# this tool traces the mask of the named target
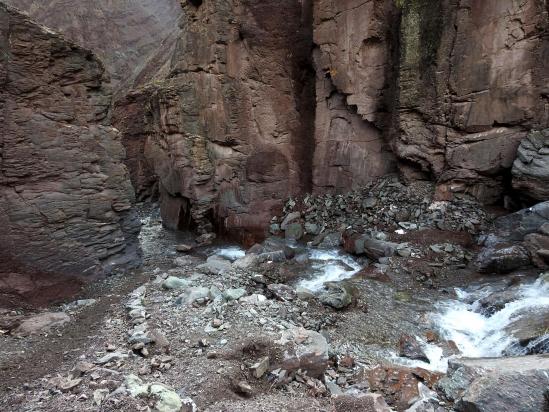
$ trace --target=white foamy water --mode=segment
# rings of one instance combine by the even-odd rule
[[[522,316],[526,316],[530,313],[534,313],[542,308],[549,308],[549,283],[539,280],[533,283],[517,287],[515,299],[507,304],[500,310],[490,315],[482,314],[480,300],[494,292],[488,287],[472,292],[468,292],[461,289],[456,290],[458,300],[450,300],[438,304],[439,311],[433,314],[432,318],[442,339],[454,342],[460,351],[459,355],[445,356],[442,348],[434,344],[428,343],[420,337],[416,336],[425,354],[430,361],[429,363],[399,357],[396,352],[391,352],[389,356],[394,362],[409,366],[422,368],[435,371],[446,372],[449,359],[459,357],[501,357],[512,344],[517,343],[516,339],[507,333],[505,329]],[[533,344],[548,340],[548,334],[533,341]]]
[[[471,303],[462,302],[470,296],[467,292],[462,290],[458,291],[459,300],[440,303],[440,312],[433,317],[444,339],[454,341],[464,357],[497,357],[502,356],[505,349],[514,342],[513,337],[507,334],[505,329],[512,323],[529,312],[549,307],[549,285],[539,280],[534,283],[520,286],[517,290],[516,299],[508,303],[500,310],[491,315],[480,314],[480,299],[476,299]]]
[[[309,257],[314,274],[312,278],[303,280],[298,284],[314,292],[321,290],[325,282],[338,281],[350,278],[363,267],[355,261],[352,257],[336,249],[332,250],[312,249],[309,252]]]
[[[245,252],[241,247],[237,246],[228,246],[230,247],[226,247],[215,249],[213,253],[212,254],[221,256],[229,260],[234,261],[245,256]]]

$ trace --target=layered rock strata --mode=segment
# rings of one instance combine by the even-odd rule
[[[131,208],[134,196],[124,161],[125,153],[118,131],[109,125],[108,114],[111,98],[103,64],[89,51],[75,45],[0,2],[0,105],[1,109],[0,156],[0,240],[1,272],[20,271],[74,275],[93,275],[107,272],[115,265],[138,260],[137,235],[140,226]]]

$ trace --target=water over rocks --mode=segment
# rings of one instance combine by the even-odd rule
[[[475,367],[476,377],[454,390],[463,367],[453,368],[460,362],[469,365],[469,357],[497,356],[496,361],[513,356],[546,352],[545,311],[549,297],[546,279],[534,266],[502,277],[491,275],[480,279],[474,262],[484,246],[473,241],[481,227],[489,231],[489,214],[481,210],[476,215],[485,217],[477,227],[462,226],[462,232],[439,228],[426,217],[408,217],[405,223],[390,219],[370,228],[318,221],[319,234],[306,233],[300,242],[274,236],[245,250],[235,245],[213,244],[179,252],[175,246],[191,242],[164,231],[156,219],[145,220],[142,233],[143,245],[151,244],[154,255],[145,249],[145,281],[124,294],[101,322],[101,331],[95,334],[86,348],[79,349],[79,361],[62,361],[58,370],[62,380],[32,381],[30,390],[17,389],[6,399],[12,403],[20,399],[60,410],[77,401],[82,408],[120,408],[123,404],[135,410],[146,407],[159,410],[196,405],[204,411],[237,406],[247,411],[257,410],[258,405],[301,405],[299,400],[308,399],[302,411],[349,410],[447,411],[453,408],[485,407],[475,395],[476,387],[497,392],[497,387],[486,386],[480,375],[494,377],[492,369]],[[348,253],[342,248],[350,238],[395,244],[393,253],[371,255]],[[469,206],[445,205],[441,220],[456,223]],[[524,395],[531,392],[539,402],[538,391],[521,387],[510,371],[501,382]],[[60,334],[77,325],[86,305],[71,310],[71,321],[55,331]],[[285,226],[304,223],[308,213],[300,210]],[[538,385],[538,372],[526,370],[525,381]],[[375,207],[382,209],[397,196],[377,201]],[[0,338],[13,346],[9,332]],[[45,394],[54,384],[64,387]],[[543,225],[534,224],[531,230],[538,231]],[[131,396],[136,388],[141,395]]]

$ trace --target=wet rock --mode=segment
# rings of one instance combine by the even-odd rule
[[[450,360],[448,374],[439,382],[438,386],[450,400],[454,400],[456,411],[511,412],[519,412],[542,411],[546,405],[544,396],[549,380],[549,355],[533,355],[521,357]]]
[[[486,315],[491,315],[499,311],[504,308],[506,304],[511,302],[517,299],[517,291],[512,289],[507,290],[499,291],[492,293],[478,301],[482,309],[482,313]]]
[[[322,239],[318,244],[319,247],[329,249],[338,247],[342,245],[343,241],[342,236],[340,232],[326,232]]]
[[[14,331],[14,335],[26,336],[48,331],[53,328],[62,326],[69,322],[70,322],[70,316],[63,312],[47,312],[31,316],[21,321],[18,327]]]
[[[328,365],[328,344],[325,337],[319,333],[302,328],[294,328],[282,332],[281,338],[274,343],[282,346],[284,350],[283,358],[280,363],[279,367],[289,372],[296,371],[300,369],[307,372],[310,377],[319,377],[323,375]]]
[[[319,295],[319,300],[324,304],[332,307],[336,309],[342,309],[350,305],[353,300],[353,296],[352,289],[348,283],[344,282],[328,282],[324,284],[325,291]]]
[[[530,309],[516,312],[513,316],[513,321],[505,328],[505,332],[516,339],[522,346],[526,346],[529,342],[546,334],[549,332],[549,307],[545,306],[541,306],[534,309],[530,308]]]
[[[176,246],[176,251],[183,253],[187,253],[193,250],[194,248],[194,246],[190,244],[180,244]]]
[[[406,409],[406,412],[446,412],[446,409],[440,405],[440,401],[436,392],[433,391],[420,382],[418,385],[419,399],[416,400],[410,408]]]
[[[310,300],[315,298],[315,294],[310,290],[304,287],[300,286],[297,286],[295,290],[298,298],[302,300]]]
[[[476,261],[479,272],[489,273],[504,274],[509,273],[517,269],[523,268],[531,264],[530,255],[528,251],[525,247],[518,245],[507,246],[503,246],[490,247],[483,250],[479,255]]]
[[[197,244],[202,245],[202,246],[212,244],[213,242],[216,238],[216,234],[214,233],[204,233],[196,238],[195,240]]]
[[[162,283],[162,287],[165,289],[169,290],[178,289],[184,289],[190,286],[191,282],[188,280],[172,276],[170,276]]]
[[[427,363],[431,363],[429,359],[426,355],[419,341],[415,337],[408,335],[402,335],[399,341],[399,356],[404,357],[415,360],[419,360]]]
[[[262,261],[262,259],[259,255],[251,254],[247,254],[247,255],[243,257],[238,259],[234,262],[233,263],[233,267],[240,269],[252,269],[256,268],[258,264]],[[284,259],[285,261],[285,256]]]
[[[494,221],[494,234],[497,240],[510,241],[523,241],[525,236],[529,234],[538,232],[543,225],[549,222],[549,200],[533,206],[499,218]]]

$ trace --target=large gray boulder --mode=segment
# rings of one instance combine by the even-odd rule
[[[545,411],[548,405],[545,396],[549,383],[549,355],[533,355],[520,357],[471,359],[462,359],[449,361],[448,375],[439,381],[438,386],[448,399],[454,401],[456,410],[464,412],[520,412]]]
[[[549,128],[542,131],[533,131],[521,142],[517,152],[517,157],[513,165],[512,172],[513,178],[512,182],[513,188],[521,192],[525,195],[540,201],[549,200]]]

